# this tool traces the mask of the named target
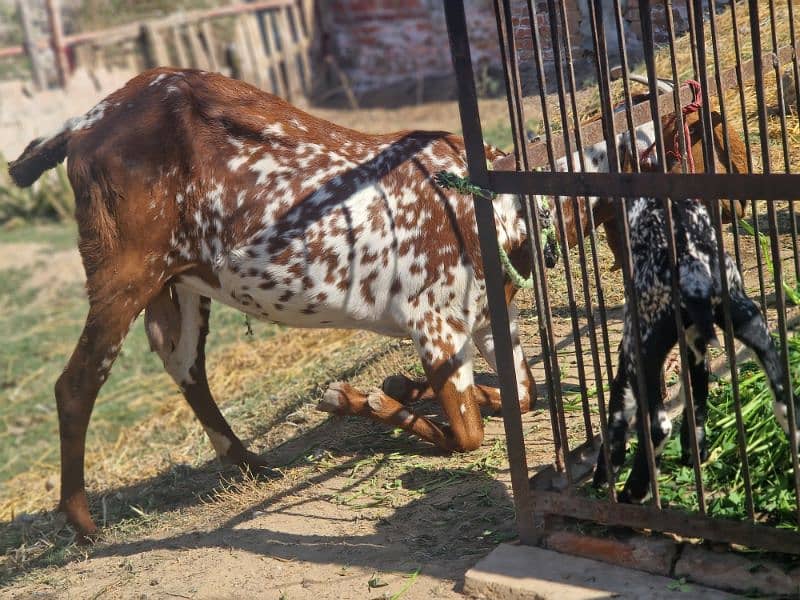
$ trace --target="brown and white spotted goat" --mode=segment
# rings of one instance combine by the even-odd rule
[[[249,315],[290,326],[356,328],[414,340],[428,381],[422,384],[398,376],[385,380],[383,389],[365,395],[344,383],[332,384],[319,407],[343,415],[360,415],[407,430],[447,451],[470,451],[482,444],[483,428],[479,407],[500,408],[498,390],[473,383],[471,339],[491,366],[496,366],[487,313],[484,279],[471,198],[438,187],[433,177],[440,169],[465,174],[463,140],[444,132],[409,131],[384,135],[367,135],[323,121],[249,85],[214,74],[185,70],[157,69],[139,75],[81,117],[70,120],[54,136],[33,141],[9,169],[18,185],[29,186],[45,171],[68,157],[68,174],[75,193],[80,251],[86,273],[90,308],[82,336],[55,388],[61,437],[61,509],[83,535],[95,531],[84,488],[85,437],[94,401],[134,320],[144,310],[149,341],[198,417],[220,458],[256,470],[266,467],[263,459],[247,451],[216,406],[207,383],[204,354],[211,298],[234,307]],[[501,196],[494,200],[498,240],[512,258],[520,256],[525,231],[516,197]],[[527,411],[535,398],[535,386],[517,335],[512,286],[507,286],[521,409]],[[431,388],[450,423],[444,426],[414,413],[404,405],[426,393]]]

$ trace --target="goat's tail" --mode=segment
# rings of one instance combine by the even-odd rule
[[[697,338],[693,342],[697,350],[704,354],[707,347],[719,347],[720,343],[714,328],[714,317],[713,308],[709,297],[684,297],[683,302],[684,307],[695,329]]]
[[[9,172],[12,179],[19,187],[29,187],[47,170],[53,168],[64,160],[66,156],[69,139],[72,132],[70,128],[64,128],[59,133],[47,138],[39,138],[29,143],[21,155],[15,160],[9,163]]]

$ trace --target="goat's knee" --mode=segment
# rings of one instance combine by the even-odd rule
[[[479,448],[483,441],[484,433],[482,425],[479,430],[466,430],[458,434],[454,433],[453,442],[453,451],[458,452],[470,452]]]
[[[651,424],[651,436],[656,456],[660,456],[672,433],[672,423],[667,413],[663,408],[659,408]]]
[[[478,405],[474,397],[478,392],[471,384],[465,391],[458,391],[451,382],[447,382],[439,393],[439,400],[449,421],[453,452],[468,452],[479,448],[482,443],[484,435],[483,423]]]

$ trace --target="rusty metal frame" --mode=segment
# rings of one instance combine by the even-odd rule
[[[592,221],[588,238],[591,253],[580,247],[578,267],[582,280],[582,308],[572,286],[572,264],[564,262],[574,342],[580,344],[576,315],[579,310],[589,324],[589,343],[598,397],[599,435],[593,435],[585,392],[581,396],[587,440],[570,451],[566,429],[557,351],[551,325],[547,283],[541,255],[538,216],[530,204],[533,194],[558,197],[555,222],[564,234],[561,203],[591,196],[615,198],[627,248],[622,275],[628,287],[633,275],[627,226],[626,198],[652,197],[664,200],[673,301],[678,329],[682,330],[675,241],[672,235],[672,198],[700,198],[712,200],[711,223],[722,232],[720,198],[750,201],[757,235],[766,224],[774,273],[774,281],[766,281],[760,244],[755,244],[762,309],[767,316],[767,285],[772,282],[786,387],[791,387],[787,345],[787,307],[784,295],[776,203],[787,202],[791,215],[800,185],[800,175],[790,171],[782,66],[791,66],[796,91],[800,86],[800,43],[794,39],[794,11],[788,0],[793,45],[778,47],[775,0],[769,0],[770,49],[762,49],[757,1],[748,0],[752,60],[742,60],[740,5],[730,2],[737,66],[724,70],[712,67],[719,64],[718,14],[698,0],[685,0],[689,15],[694,75],[702,84],[703,106],[716,94],[724,120],[726,113],[724,92],[737,89],[749,172],[715,174],[710,110],[701,111],[705,166],[703,173],[686,174],[684,140],[680,140],[685,174],[667,173],[661,127],[656,127],[656,151],[662,171],[640,173],[636,156],[634,173],[621,173],[614,143],[609,145],[610,173],[585,173],[581,149],[604,140],[674,113],[682,129],[681,107],[692,99],[689,88],[678,85],[672,0],[664,0],[671,51],[674,93],[660,93],[651,85],[649,100],[633,106],[628,79],[627,53],[619,1],[612,2],[618,35],[611,39],[604,32],[600,0],[589,1],[596,72],[601,100],[601,119],[588,124],[579,123],[575,101],[576,90],[567,17],[562,1],[526,2],[544,126],[544,139],[527,144],[521,81],[509,0],[494,0],[515,153],[496,161],[490,171],[486,164],[463,0],[445,0],[444,5],[459,96],[459,107],[471,181],[496,193],[518,194],[522,199],[533,265],[534,294],[554,439],[554,464],[529,481],[521,416],[519,410],[501,268],[491,206],[475,197],[476,216],[487,281],[488,303],[498,357],[498,372],[517,521],[522,543],[535,543],[542,535],[543,516],[549,514],[745,545],[770,551],[800,553],[800,533],[756,524],[738,387],[737,360],[726,281],[722,282],[725,343],[732,386],[739,445],[745,476],[747,520],[737,521],[708,517],[692,413],[690,439],[699,509],[696,514],[661,507],[647,411],[640,411],[651,482],[651,505],[617,504],[611,469],[608,501],[575,495],[573,487],[591,472],[607,424],[601,372],[610,382],[613,368]],[[770,165],[764,83],[768,70],[774,70],[777,80],[784,172],[775,174]],[[756,85],[762,173],[755,173],[743,89],[749,81]],[[611,72],[606,51],[613,46],[621,53],[625,110],[612,111],[609,81]],[[640,2],[645,63],[650,82],[656,80],[655,49],[649,1]],[[547,81],[536,11],[547,5],[555,77]],[[562,132],[552,133],[546,96],[556,84]],[[800,250],[797,243],[797,225],[791,220],[795,280],[800,279]],[[796,446],[791,454],[800,523],[800,468]],[[576,173],[572,160],[566,160],[566,172],[555,172],[556,158],[577,153],[582,163]],[[741,269],[740,231],[734,222],[733,242],[736,265]],[[589,292],[588,264],[593,267],[597,306]],[[767,217],[759,223],[755,200],[766,201]],[[683,365],[688,364],[686,341],[679,335],[679,354]],[[726,250],[722,235],[717,235],[717,259],[723,261]],[[634,342],[639,347],[638,314],[633,302]],[[583,388],[588,380],[580,358],[577,371]],[[794,406],[788,406],[791,435],[795,434]],[[682,370],[684,388],[691,389],[686,368]],[[550,172],[533,170],[544,165]]]

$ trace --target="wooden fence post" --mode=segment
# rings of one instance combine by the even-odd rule
[[[182,31],[180,25],[172,25],[171,30],[172,40],[177,58],[177,64],[174,66],[182,67],[186,67],[190,66],[187,52],[184,43]]]
[[[189,23],[187,26],[187,32],[189,43],[189,47],[192,58],[193,67],[202,70],[206,71],[210,70],[210,62],[206,50],[201,43],[199,29],[196,23]]]
[[[221,62],[217,56],[217,47],[213,29],[209,20],[203,20],[200,24],[200,32],[204,42],[209,63],[209,67],[211,71],[219,72],[221,69]]]
[[[230,50],[231,60],[230,65],[235,77],[254,84],[256,83],[256,79],[255,68],[250,50],[244,23],[244,17],[241,15],[237,17],[234,32],[234,42]]]
[[[270,81],[270,88],[266,90],[278,95],[285,99],[288,99],[287,90],[281,68],[281,54],[278,49],[273,23],[273,15],[274,11],[266,11],[261,15],[260,26],[263,30],[264,41],[265,63],[268,72],[267,76]],[[259,26],[258,20],[255,26]],[[254,14],[253,18],[258,19]]]
[[[311,64],[309,57],[310,51],[310,26],[307,15],[304,17],[299,6],[293,4],[289,9],[294,24],[296,36],[296,52],[302,66],[302,79],[303,89],[306,96],[310,98],[312,85]]]
[[[289,6],[277,10],[277,28],[280,38],[281,52],[283,59],[287,80],[287,100],[294,103],[298,103],[303,96],[303,87],[299,71],[298,56],[298,46],[294,39],[289,17]]]
[[[47,87],[47,75],[43,68],[41,61],[41,57],[36,42],[38,37],[32,23],[29,4],[24,0],[17,0],[17,7],[19,11],[24,40],[24,44],[26,52],[30,61],[33,80],[35,85],[39,89],[43,89]]]
[[[50,26],[51,36],[51,44],[54,53],[59,82],[62,88],[66,86],[69,69],[69,65],[64,44],[63,32],[60,9],[60,4],[59,0],[46,0],[46,4]]]
[[[170,61],[166,46],[159,32],[156,27],[151,21],[142,25],[142,32],[146,56],[149,68],[169,65]]]

